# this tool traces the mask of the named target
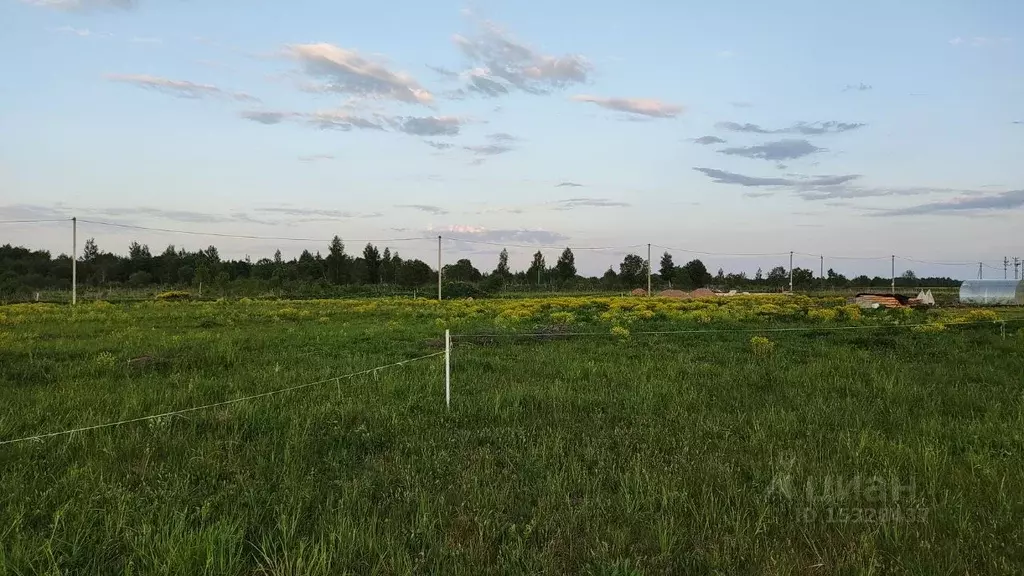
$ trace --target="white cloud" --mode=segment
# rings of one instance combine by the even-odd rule
[[[195,83],[188,81],[176,80],[141,74],[105,74],[104,78],[113,81],[131,84],[143,88],[158,91],[173,96],[182,98],[197,99],[209,97],[225,98],[243,102],[256,102],[260,99],[245,93],[226,91],[212,85]]]
[[[453,36],[453,41],[460,50],[474,65],[472,69],[463,73],[469,82],[468,90],[491,96],[503,95],[515,89],[534,94],[542,94],[571,85],[586,82],[593,66],[581,55],[568,54],[560,56],[543,54],[517,40],[496,24],[484,21],[479,24],[477,33],[471,37],[460,35]]]
[[[391,71],[383,64],[369,59],[352,50],[342,48],[326,43],[289,45],[284,52],[287,56],[301,63],[306,74],[322,81],[316,87],[319,91],[345,93],[366,97],[391,99],[402,102],[418,104],[431,104],[434,98],[432,94],[421,86],[413,77],[405,73]]]
[[[612,98],[587,95],[574,95],[571,100],[592,103],[608,109],[651,117],[660,118],[673,118],[680,114],[684,111],[684,107],[654,99],[640,98]]]
[[[85,11],[95,9],[115,8],[122,9],[130,9],[137,6],[137,0],[22,0],[25,2],[37,6],[65,11]]]

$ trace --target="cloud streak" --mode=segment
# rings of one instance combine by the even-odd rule
[[[501,96],[516,90],[532,94],[543,94],[587,81],[592,68],[588,60],[579,55],[569,54],[557,56],[543,54],[516,39],[496,24],[485,21],[480,23],[475,34],[471,36],[455,35],[452,42],[474,66],[461,74],[467,80],[467,91],[489,96]]]
[[[876,216],[905,216],[943,214],[967,214],[986,211],[1004,211],[1024,207],[1024,189],[1008,191],[993,195],[967,197],[957,198],[952,200],[927,203],[914,206],[880,211],[872,214]]]
[[[105,74],[104,78],[111,81],[129,84],[145,89],[152,90],[176,97],[188,99],[218,98],[229,99],[241,102],[258,102],[259,99],[243,92],[236,92],[226,91],[212,85],[194,83],[189,81],[175,80],[148,75],[128,74]]]
[[[704,174],[718,184],[738,185],[749,188],[766,188],[766,191],[746,192],[745,196],[758,197],[787,193],[808,201],[821,201],[877,197],[910,196],[959,193],[969,198],[952,203],[937,203],[928,207],[933,212],[937,206],[951,206],[948,208],[936,208],[939,210],[970,209],[963,206],[982,207],[973,203],[976,197],[984,196],[984,192],[976,190],[955,189],[923,186],[913,187],[866,186],[857,184],[862,176],[856,174],[844,175],[819,175],[809,176],[789,173],[786,178],[776,177],[755,177],[709,168],[696,167],[693,169]],[[915,208],[912,210],[926,210],[923,208]]]
[[[591,103],[607,109],[654,118],[673,118],[685,111],[682,106],[663,102],[655,99],[641,98],[614,98],[589,95],[576,95],[571,97],[572,101]]]
[[[83,11],[107,9],[119,9],[126,10],[135,8],[138,4],[138,0],[22,0],[32,5],[64,11]]]
[[[726,140],[716,136],[710,135],[703,136],[693,139],[693,142],[702,145],[709,145],[726,143]]]
[[[602,198],[594,198],[578,197],[576,198],[571,198],[555,202],[554,209],[559,211],[572,210],[578,208],[596,208],[619,207],[630,207],[628,203],[619,201],[615,201]]]
[[[257,208],[256,212],[270,213],[287,216],[296,217],[301,221],[325,221],[341,219],[368,218],[373,218],[383,216],[379,213],[357,213],[343,210],[325,209],[313,209],[282,207],[268,207],[264,208]]]
[[[459,134],[461,127],[464,123],[463,119],[453,116],[428,116],[426,117],[407,117],[397,118],[390,121],[393,128],[407,134],[419,136],[454,136]]]
[[[448,210],[438,206],[421,204],[403,204],[401,205],[396,205],[395,208],[406,208],[428,213],[435,215],[444,215],[449,213]]]
[[[407,73],[391,71],[381,63],[372,61],[357,52],[326,43],[291,45],[285,48],[284,55],[300,63],[306,75],[320,82],[311,88],[316,91],[351,94],[356,96],[386,99],[415,104],[432,104],[434,96]]]
[[[479,145],[463,146],[464,149],[478,155],[490,156],[502,154],[512,151],[514,148],[510,146],[501,144],[486,144],[484,145]]]
[[[768,186],[791,187],[804,187],[835,186],[845,184],[861,177],[858,175],[820,176],[806,178],[755,177],[716,169],[700,167],[692,168],[710,177],[715,183],[724,184],[733,184],[748,187],[763,187]]]
[[[720,129],[734,132],[764,134],[785,134],[818,135],[832,133],[840,133],[855,130],[867,125],[863,123],[849,123],[833,121],[825,122],[798,122],[788,127],[776,129],[767,129],[757,124],[748,123],[724,122],[717,123],[716,127]]]
[[[809,141],[802,139],[786,139],[753,146],[725,148],[717,151],[722,154],[740,156],[753,159],[760,159],[772,161],[790,160],[805,157],[823,151],[824,149],[813,145]]]
[[[433,234],[442,233],[446,238],[467,240],[488,243],[500,243],[540,245],[561,244],[568,240],[568,237],[560,233],[542,230],[514,229],[489,229],[475,226],[459,225],[453,225],[441,230],[433,229],[428,229],[427,234]]]

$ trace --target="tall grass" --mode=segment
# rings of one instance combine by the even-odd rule
[[[771,347],[752,343],[750,333],[643,335],[643,321],[635,321],[628,336],[500,336],[455,338],[453,356],[453,406],[445,410],[441,357],[260,400],[38,442],[0,446],[0,574],[55,573],[213,574],[479,573],[1012,573],[1024,570],[1024,398],[1024,335],[989,324],[956,326],[930,333],[906,329],[764,333]],[[444,325],[469,335],[493,331],[494,308],[471,313],[460,324],[442,307],[340,309],[328,303],[237,303],[0,308],[0,440],[153,413],[293,386],[438,351]],[[572,330],[608,333],[607,326],[577,310]],[[516,327],[519,331],[556,330],[536,318]]]

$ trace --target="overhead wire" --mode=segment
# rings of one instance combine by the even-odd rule
[[[306,242],[330,242],[332,239],[295,237],[288,237],[266,236],[194,231],[144,226],[84,219],[78,219],[78,222],[111,227],[168,233],[240,239],[268,240]],[[405,238],[365,239],[349,239],[348,242],[393,242],[423,240],[431,240],[431,237],[409,237]]]

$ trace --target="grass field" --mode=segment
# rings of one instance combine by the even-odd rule
[[[224,406],[47,439],[0,445],[0,574],[155,574],[534,573],[652,574],[1021,573],[1024,567],[1024,324],[1014,310],[859,311],[837,298],[769,296],[687,301],[634,298],[557,298],[437,303],[423,300],[164,302],[0,306],[0,441],[198,406],[320,381],[439,352],[445,328],[453,332],[451,410],[444,408],[443,356]]]

